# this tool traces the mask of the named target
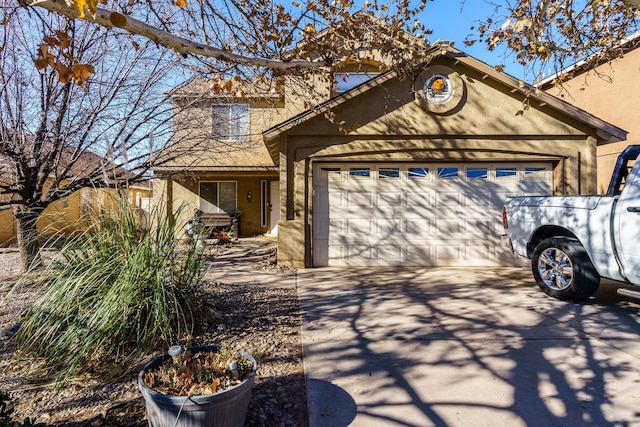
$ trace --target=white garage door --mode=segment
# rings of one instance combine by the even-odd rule
[[[501,216],[503,202],[507,196],[530,195],[550,195],[552,191],[552,165],[547,163],[488,164],[482,163],[460,164],[396,164],[327,163],[314,165],[313,210],[313,266],[472,266],[505,265],[513,264],[516,260],[503,246],[500,237],[503,232]]]

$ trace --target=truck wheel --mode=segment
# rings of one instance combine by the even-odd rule
[[[600,278],[583,247],[578,242],[559,238],[552,238],[541,241],[534,251],[532,259],[532,268],[534,277],[538,285],[546,294],[559,299],[577,301],[586,300],[596,292],[599,286]]]

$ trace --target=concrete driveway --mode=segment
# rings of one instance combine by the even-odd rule
[[[303,319],[303,344],[311,427],[380,426],[640,426],[640,351],[638,305],[624,301],[615,294],[615,287],[604,283],[595,298],[586,303],[568,303],[549,298],[537,288],[527,268],[422,269],[368,268],[364,269],[323,268],[298,270],[297,283]]]

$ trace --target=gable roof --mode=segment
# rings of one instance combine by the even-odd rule
[[[601,119],[567,102],[547,93],[536,90],[536,88],[521,81],[510,75],[499,71],[485,63],[462,52],[457,50],[448,51],[446,55],[486,75],[487,77],[502,83],[511,88],[512,93],[517,91],[527,94],[532,99],[538,101],[540,106],[548,106],[557,111],[565,114],[595,129],[598,137],[602,139],[605,143],[616,142],[626,139],[627,132],[624,130]]]
[[[609,143],[625,140],[627,132],[591,114],[547,93],[541,91],[503,72],[497,70],[493,67],[452,47],[444,48],[440,53],[457,63],[461,63],[483,75],[483,80],[489,78],[506,86],[513,93],[519,92],[525,95],[531,100],[537,101],[538,107],[549,107],[558,112],[566,115],[594,129],[598,138],[604,143]],[[313,118],[321,115],[326,111],[339,105],[373,88],[399,76],[398,71],[390,70],[375,77],[331,99],[320,104],[316,107],[303,112],[263,132],[263,137],[274,163],[278,164],[280,148],[280,135]],[[437,46],[431,49],[433,53],[438,50]]]

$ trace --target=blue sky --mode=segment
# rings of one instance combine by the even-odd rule
[[[463,0],[439,0],[428,3],[420,20],[427,28],[433,30],[433,34],[427,37],[431,43],[439,39],[444,40],[454,40],[456,48],[493,66],[505,64],[505,72],[523,80],[530,82],[521,66],[509,58],[504,58],[504,48],[490,52],[483,43],[477,43],[468,48],[463,42],[467,36],[475,30],[470,30],[471,25],[478,29],[478,21],[492,16],[494,9],[482,0],[468,0],[463,4]]]

